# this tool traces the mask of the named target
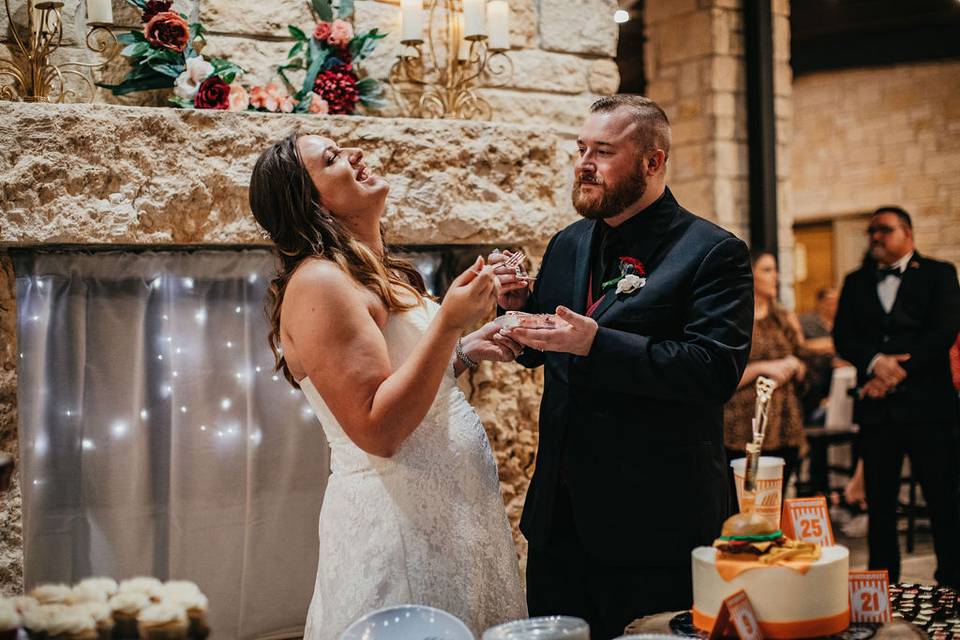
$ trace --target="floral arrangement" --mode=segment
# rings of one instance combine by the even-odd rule
[[[381,85],[373,78],[360,78],[355,65],[370,55],[376,46],[378,40],[386,37],[375,28],[362,33],[355,33],[352,24],[347,20],[353,13],[353,0],[340,0],[336,18],[330,0],[310,0],[310,7],[316,23],[308,36],[304,30],[292,25],[287,26],[289,31],[296,41],[288,53],[288,62],[278,68],[278,73],[296,101],[295,111],[302,112],[340,114],[353,114],[359,105],[376,108],[383,106]],[[299,90],[290,82],[287,73],[292,70],[305,70],[305,77]]]
[[[198,23],[189,24],[186,15],[171,11],[172,0],[126,0],[133,6],[141,11],[142,31],[134,30],[118,36],[118,41],[125,46],[121,54],[128,57],[133,68],[118,85],[97,83],[117,96],[150,89],[174,88],[174,96],[170,98],[170,103],[183,108],[246,110],[249,103],[247,92],[236,80],[244,70],[230,61],[214,58],[206,60],[198,53],[196,45],[203,41],[204,28]]]
[[[647,272],[642,262],[632,257],[622,255],[619,259],[620,276],[601,284],[601,290],[604,290],[611,286],[616,285],[616,294],[628,294],[639,288],[645,287]]]

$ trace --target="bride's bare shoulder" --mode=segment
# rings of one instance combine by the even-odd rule
[[[299,265],[291,276],[284,294],[284,307],[295,308],[312,316],[325,311],[334,311],[346,308],[366,308],[378,324],[382,324],[380,318],[386,314],[382,303],[372,291],[361,286],[347,273],[331,260],[319,258],[312,258]]]

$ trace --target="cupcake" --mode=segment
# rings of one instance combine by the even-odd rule
[[[189,623],[188,636],[193,640],[203,640],[209,635],[210,629],[207,621],[208,599],[192,582],[182,586],[175,586],[167,583],[164,590],[162,603],[174,604],[183,607],[186,611]]]
[[[108,640],[112,637],[112,633],[115,625],[110,606],[105,602],[85,602],[73,606],[76,609],[89,614],[94,620],[96,627],[97,635],[99,640]]]
[[[17,636],[21,621],[18,613],[13,601],[5,599],[0,599],[0,640],[15,640]]]
[[[60,583],[58,584],[44,584],[37,587],[29,594],[36,599],[41,605],[56,604],[68,604],[72,603],[73,590],[68,585]]]
[[[149,606],[141,611],[137,618],[137,624],[140,636],[144,640],[187,640],[188,622],[185,608],[176,604],[162,603]]]
[[[16,596],[10,600],[15,607],[18,613],[22,616],[27,609],[39,606],[41,605],[33,596]]]
[[[111,578],[105,577],[91,577],[80,581],[74,588],[74,592],[84,594],[91,595],[97,592],[101,593],[104,597],[95,599],[94,601],[105,601],[117,592],[118,588],[117,582]]]
[[[141,610],[150,605],[150,598],[145,594],[138,591],[120,591],[107,602],[111,610],[114,623],[114,636],[118,638],[138,638],[137,623],[137,616]]]
[[[135,592],[140,592],[145,594],[150,598],[155,601],[159,600],[162,583],[159,579],[152,577],[135,577],[135,578],[124,580],[119,584],[118,593]]]
[[[21,619],[22,625],[31,640],[46,640],[48,637],[48,627],[53,618],[57,615],[68,609],[67,605],[57,604],[51,605],[39,605],[26,608],[21,614]]]
[[[98,640],[95,621],[91,615],[73,607],[66,607],[58,611],[54,611],[48,620],[46,628],[47,640]]]

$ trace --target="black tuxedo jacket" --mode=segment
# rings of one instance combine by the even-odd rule
[[[868,380],[867,367],[877,353],[892,354],[910,353],[912,357],[901,365],[907,372],[907,378],[887,398],[855,402],[855,421],[862,425],[890,422],[944,421],[956,423],[959,416],[957,394],[952,385],[949,361],[949,349],[960,329],[960,288],[955,267],[948,263],[930,259],[915,253],[903,274],[895,302],[889,314],[884,311],[877,293],[876,265],[870,261],[846,277],[841,294],[833,334],[838,354],[856,366],[860,386]]]
[[[750,351],[753,311],[752,273],[746,245],[735,236],[681,208],[668,189],[662,202],[637,215],[652,215],[640,252],[647,271],[646,285],[629,294],[617,294],[610,288],[592,315],[600,327],[587,357],[528,349],[517,360],[527,367],[544,366],[544,389],[540,411],[538,459],[523,511],[521,530],[533,547],[547,545],[560,477],[569,494],[577,532],[589,554],[604,565],[677,567],[689,571],[691,549],[718,536],[727,506],[726,460],[722,442],[722,407],[737,387]],[[560,304],[584,315],[590,267],[591,236],[598,221],[580,220],[560,232],[550,241],[525,312],[553,313]]]

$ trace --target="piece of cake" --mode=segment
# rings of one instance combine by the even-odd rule
[[[42,584],[33,589],[30,595],[36,599],[41,605],[56,604],[70,604],[73,600],[73,592],[71,587],[65,584],[59,583],[55,584]]]
[[[162,582],[158,579],[154,577],[145,577],[141,576],[121,581],[116,593],[140,592],[145,594],[153,601],[159,601]]]
[[[104,601],[88,601],[74,605],[75,609],[83,612],[91,616],[95,622],[98,640],[110,640],[115,624],[110,606]]]
[[[144,592],[130,590],[125,592],[121,591],[112,597],[108,602],[115,625],[114,636],[125,638],[138,638],[137,623],[137,617],[141,610],[150,606],[150,599]]]
[[[710,547],[698,547],[692,551],[693,588],[694,600],[692,615],[694,626],[710,632],[725,599],[741,590],[745,591],[765,637],[780,640],[836,635],[848,627],[850,620],[848,589],[849,551],[843,546],[822,546],[788,540],[768,519],[739,514],[725,522],[721,538]]]
[[[52,613],[46,623],[47,640],[98,640],[95,621],[91,615],[74,607],[65,607]]]
[[[188,636],[191,640],[202,640],[209,635],[210,629],[207,621],[208,599],[199,589],[195,583],[184,581],[171,581],[163,584],[161,603],[169,603],[184,607],[187,613],[189,625]]]

